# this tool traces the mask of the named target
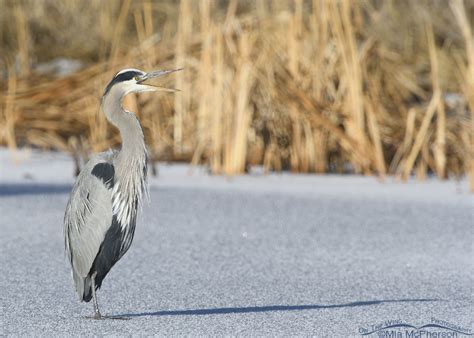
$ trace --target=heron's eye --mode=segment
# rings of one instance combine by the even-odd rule
[[[139,81],[140,77],[139,76],[135,76],[134,79],[135,81]]]

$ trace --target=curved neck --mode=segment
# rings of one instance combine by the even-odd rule
[[[145,150],[145,145],[143,132],[139,122],[133,114],[125,111],[122,106],[122,102],[123,96],[112,89],[102,100],[102,109],[104,112],[108,121],[119,129],[122,141],[122,151],[131,152],[129,156],[138,155],[136,151]]]

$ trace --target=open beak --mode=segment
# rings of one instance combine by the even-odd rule
[[[163,87],[150,84],[145,84],[144,82],[153,78],[161,77],[162,76],[182,70],[184,68],[180,68],[178,69],[166,70],[162,70],[150,72],[142,76],[137,80],[137,84],[139,84],[148,87],[149,90],[156,91],[175,92],[180,91],[179,89],[165,88]]]

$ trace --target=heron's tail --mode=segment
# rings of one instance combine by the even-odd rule
[[[73,268],[73,277],[76,288],[76,291],[81,302],[83,301],[88,302],[92,299],[91,280],[89,276],[85,277],[80,276]]]
[[[83,301],[88,302],[92,299],[92,288],[91,279],[88,277],[86,277],[83,281],[83,291],[81,296],[81,294],[79,295],[81,299],[79,300]]]

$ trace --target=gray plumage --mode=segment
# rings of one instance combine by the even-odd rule
[[[107,86],[102,99],[101,107],[109,122],[119,129],[122,141],[121,151],[108,151],[94,155],[83,168],[78,176],[67,205],[64,220],[64,231],[65,249],[71,265],[74,283],[80,300],[88,302],[93,298],[94,302],[95,318],[101,318],[95,292],[102,284],[103,280],[112,267],[128,251],[133,239],[138,211],[147,193],[147,156],[143,133],[140,124],[135,115],[124,110],[121,105],[124,95],[133,92],[156,91],[165,89],[155,86],[142,84],[145,80],[174,72],[174,70],[146,73],[136,69],[126,69],[117,73]]]

